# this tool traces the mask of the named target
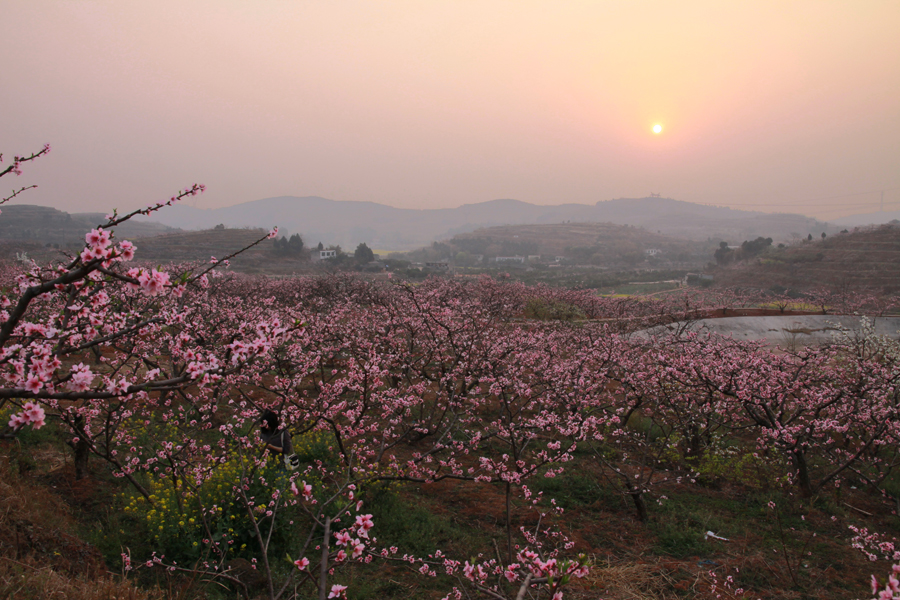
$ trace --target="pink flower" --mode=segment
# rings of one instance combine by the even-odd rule
[[[43,336],[47,329],[44,325],[40,324],[30,323],[24,323],[24,332],[26,336],[34,336],[39,335]]]
[[[125,240],[119,244],[119,258],[123,261],[132,261],[135,255],[136,246],[129,241]]]
[[[78,392],[87,390],[90,386],[93,380],[94,376],[89,367],[80,362],[78,365],[73,366],[70,375],[70,380],[66,383],[69,390]]]
[[[85,235],[85,240],[87,244],[93,248],[95,247],[106,248],[110,242],[110,234],[107,230],[101,229],[94,229]]]
[[[361,543],[357,538],[352,541],[351,548],[352,546],[351,558],[355,559],[362,555],[362,554],[365,549],[365,545]]]
[[[361,537],[368,538],[368,532],[374,525],[371,514],[367,514],[365,515],[360,515],[356,517],[356,526],[358,529],[358,533]]]
[[[93,259],[104,259],[108,258],[110,254],[110,250],[106,247],[102,246],[93,246],[88,250],[89,256]]]
[[[310,561],[307,558],[303,557],[293,562],[298,569],[302,570],[306,568],[309,564]]]
[[[350,534],[345,531],[335,533],[336,543],[338,545],[346,546],[351,540]]]
[[[307,501],[312,497],[312,486],[304,481],[303,480],[301,484],[299,492]],[[292,490],[297,496],[298,491],[292,483]]]
[[[34,429],[39,429],[45,425],[45,414],[43,408],[33,402],[27,402],[23,407],[23,411],[17,415],[13,415],[8,423],[9,427],[15,430],[19,429],[26,424],[31,423]]]
[[[328,598],[338,598],[345,597],[344,593],[347,588],[347,586],[340,585],[335,583],[331,588]]]
[[[31,375],[26,381],[25,385],[25,389],[32,393],[36,393],[43,388],[43,384],[37,376]]]
[[[44,421],[45,415],[43,408],[37,405],[32,402],[28,402],[23,406],[24,412],[30,422]]]
[[[123,378],[117,382],[111,381],[107,384],[107,391],[113,394],[123,394],[129,388],[131,384]]]
[[[268,240],[276,237],[278,233],[278,227],[276,226],[271,230],[267,236]]]
[[[22,413],[11,416],[8,425],[11,429],[16,430],[28,423],[27,417]]]
[[[549,575],[555,575],[556,573],[557,560],[552,558],[545,562],[544,562],[539,559],[535,560],[535,565],[540,571]]]
[[[158,271],[155,268],[150,271],[143,270],[137,278],[143,291],[149,295],[157,295],[162,292],[165,286],[169,284],[169,276],[167,273]]]

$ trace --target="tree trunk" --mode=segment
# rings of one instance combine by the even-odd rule
[[[792,458],[797,471],[797,481],[800,488],[801,494],[804,498],[808,498],[812,496],[812,489],[807,462],[803,453],[801,450],[794,450],[792,453]]]
[[[509,563],[513,563],[513,549],[512,536],[511,513],[511,483],[506,482],[506,521],[507,547],[508,559]]]
[[[633,488],[628,492],[634,503],[639,521],[646,522],[648,518],[647,508],[642,491]]]
[[[328,592],[327,587],[329,547],[331,518],[326,516],[324,527],[324,533],[322,545],[322,549],[320,563],[319,586],[319,600],[327,600],[326,595]]]
[[[691,427],[689,435],[686,436],[687,440],[685,454],[685,458],[700,458],[702,455],[704,446],[702,437],[697,427]]]
[[[89,468],[90,446],[88,442],[83,439],[79,438],[79,441],[74,444],[74,456],[75,476],[76,480],[80,480],[88,476],[89,472]]]

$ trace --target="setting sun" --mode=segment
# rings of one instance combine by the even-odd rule
[[[660,124],[655,124],[652,128],[653,133],[656,134],[660,134],[662,130],[662,125]]]

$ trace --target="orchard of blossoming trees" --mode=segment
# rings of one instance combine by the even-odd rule
[[[671,489],[699,489],[712,475],[740,479],[745,488],[809,503],[862,490],[883,503],[898,503],[895,468],[900,460],[900,347],[865,330],[840,336],[831,344],[788,353],[674,326],[653,337],[636,332],[762,301],[729,290],[653,298],[602,298],[588,292],[528,286],[502,280],[433,279],[417,284],[339,276],[277,280],[221,273],[228,256],[204,265],[140,266],[140,248],[111,234],[114,225],[204,191],[198,184],[142,211],[112,216],[86,235],[83,252],[48,265],[3,266],[0,305],[0,409],[9,419],[4,438],[53,425],[69,447],[75,478],[85,478],[101,464],[123,482],[122,511],[145,539],[120,551],[124,574],[180,573],[225,585],[231,594],[272,598],[345,598],[382,573],[401,568],[423,578],[432,597],[469,598],[597,597],[588,584],[596,558],[583,554],[558,503],[540,488],[573,468],[592,472],[600,485],[631,503],[635,530],[653,520],[653,509]],[[487,489],[500,493],[503,513],[483,548],[416,551],[379,543],[379,524],[367,504],[391,488],[430,490],[449,484],[475,494]],[[258,423],[263,410],[274,410],[294,439],[296,465],[289,467],[265,451]],[[892,300],[820,291],[806,300],[824,311],[884,313]],[[880,559],[897,560],[890,535],[859,528],[846,541]],[[736,572],[719,582],[714,569],[703,580],[716,598],[748,596]],[[782,569],[795,581],[801,565],[782,544]],[[0,175],[20,174],[22,165],[49,152],[16,158]],[[897,597],[893,575],[885,585],[873,579],[880,597]],[[576,320],[553,318],[554,313],[584,317]]]

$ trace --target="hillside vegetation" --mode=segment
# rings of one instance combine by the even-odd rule
[[[48,207],[29,205],[12,205],[3,207],[2,219],[0,219],[0,241],[11,241],[28,242],[40,245],[54,244],[58,247],[71,247],[80,249],[84,242],[84,235],[98,224],[106,221],[102,213],[69,213]],[[131,238],[157,235],[177,230],[175,228],[153,222],[129,220],[113,228],[116,233],[124,238]]]
[[[776,289],[785,288],[800,291],[822,286],[838,288],[871,288],[895,294],[900,288],[900,225],[886,224],[871,228],[820,238],[785,248],[771,248],[765,253],[751,260],[715,270],[716,285],[726,287],[738,286],[747,288]]]
[[[458,234],[449,240],[432,246],[429,257],[438,258],[443,254],[455,257],[460,253],[483,256],[489,260],[497,256],[540,255],[544,261],[562,258],[565,263],[611,267],[632,267],[646,263],[657,266],[697,267],[706,263],[712,250],[711,243],[678,239],[638,228],[608,223],[561,223],[563,224],[509,225],[479,229],[471,233]],[[654,256],[648,255],[647,251],[660,251]]]
[[[165,262],[209,262],[213,256],[220,260],[234,252],[257,241],[265,232],[258,229],[223,229],[196,231],[186,231],[148,238],[136,239],[135,243],[139,249],[141,260]],[[276,253],[273,240],[266,240],[231,260],[231,269],[241,272],[263,274],[286,274],[309,267],[308,254],[296,255]]]
[[[138,249],[140,262],[148,263],[209,263],[213,257],[220,260],[240,249],[259,240],[265,233],[257,229],[212,229],[200,231],[178,231],[150,237],[131,238]],[[231,270],[246,273],[284,276],[310,268],[307,252],[296,254],[277,252],[273,240],[266,240],[229,261]],[[59,248],[36,242],[16,241],[0,241],[0,258],[10,261],[25,257],[35,260],[39,263],[56,262],[62,260],[66,252],[70,255],[76,252],[75,243],[58,245]],[[84,232],[82,232],[80,245],[84,244]]]

